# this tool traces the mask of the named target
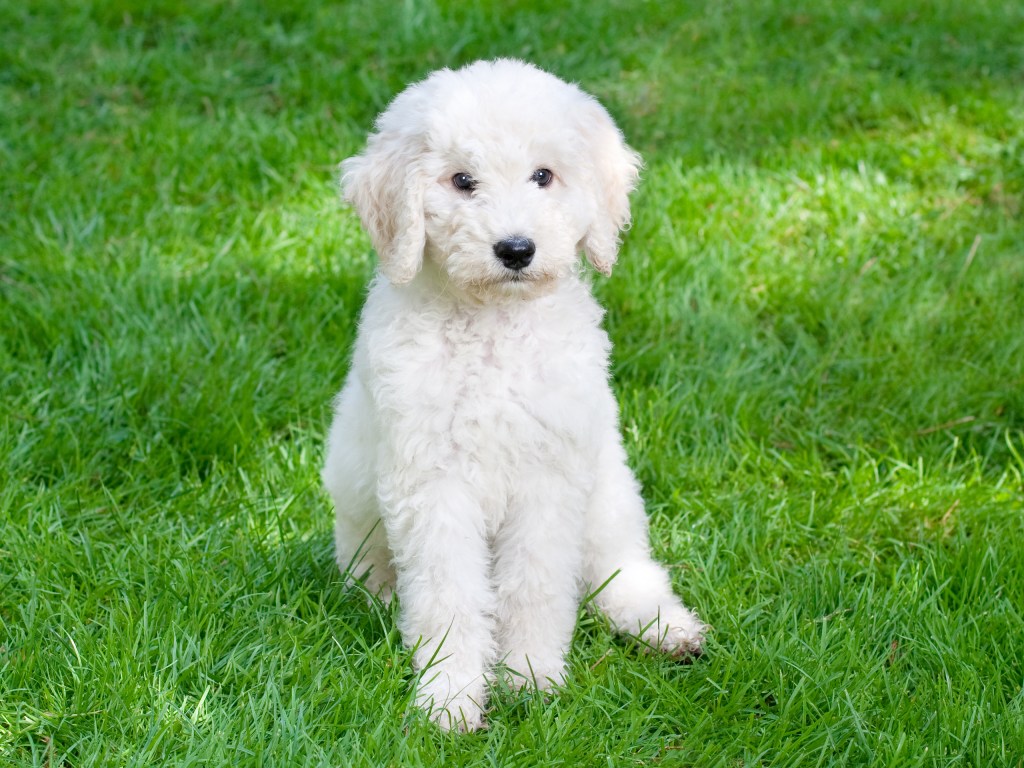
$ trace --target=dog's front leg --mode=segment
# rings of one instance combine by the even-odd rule
[[[578,612],[582,580],[582,533],[586,495],[561,467],[556,470],[537,465],[522,473],[529,479],[521,483],[510,503],[509,513],[495,543],[494,581],[497,597],[499,653],[509,673],[506,678],[513,687],[535,686],[543,690],[563,682],[566,656],[570,646]]]
[[[414,649],[414,663],[420,674],[416,695],[416,705],[426,710],[443,729],[475,730],[482,725],[486,694],[486,675],[495,661],[494,622],[491,610],[494,600],[489,571],[489,552],[479,506],[466,483],[451,476],[436,476],[427,479],[420,477],[409,482],[381,483],[382,508],[397,575],[397,591],[400,602],[400,627],[405,644]]]

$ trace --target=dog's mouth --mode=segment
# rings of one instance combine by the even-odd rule
[[[519,293],[528,291],[546,286],[554,282],[555,276],[539,270],[523,270],[517,271],[509,270],[504,274],[498,277],[492,284],[496,287],[503,287],[508,290]]]
[[[532,298],[548,292],[569,272],[554,262],[547,262],[543,259],[535,259],[527,265],[517,268],[504,265],[494,259],[482,269],[480,262],[483,254],[466,251],[456,251],[445,256],[439,251],[433,251],[432,258],[441,268],[451,285],[479,298]]]
[[[502,274],[497,277],[495,282],[500,284],[523,285],[532,285],[548,283],[557,279],[560,276],[552,271],[532,266],[521,270],[505,269]]]
[[[469,291],[482,297],[486,296],[519,299],[531,298],[548,293],[556,282],[556,276],[540,270],[506,270],[501,273],[477,280],[465,286]]]

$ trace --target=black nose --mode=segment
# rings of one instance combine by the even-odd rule
[[[521,270],[530,264],[535,253],[535,244],[531,239],[521,236],[512,236],[496,243],[493,247],[495,254],[505,267],[516,271]]]

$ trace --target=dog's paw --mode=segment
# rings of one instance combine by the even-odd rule
[[[386,606],[390,605],[394,596],[394,587],[392,583],[384,582],[377,586],[375,590],[371,593]]]
[[[533,688],[545,692],[565,684],[565,664],[560,656],[547,663],[536,661],[525,655],[509,655],[504,662],[502,672],[503,678],[508,687],[514,690],[526,688]]]
[[[468,696],[458,696],[449,700],[442,706],[435,705],[432,699],[419,705],[426,710],[431,721],[444,731],[454,731],[462,733],[475,731],[485,727],[485,722],[483,716],[483,709],[478,702]]]
[[[689,659],[699,657],[702,652],[707,628],[694,613],[684,608],[664,610],[658,617],[642,630],[639,637],[649,648],[659,650],[676,658]]]
[[[416,694],[416,706],[426,712],[431,721],[445,731],[470,732],[484,727],[483,708],[486,690],[482,683],[469,686],[460,690],[451,685],[446,676],[442,674],[422,685]]]

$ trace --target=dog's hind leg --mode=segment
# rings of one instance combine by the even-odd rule
[[[336,415],[330,429],[322,478],[334,502],[335,510],[335,556],[340,569],[347,575],[349,584],[359,581],[370,594],[378,596],[386,602],[390,600],[394,590],[395,574],[375,494],[375,438],[364,391],[359,383],[351,379],[340,394],[336,406]]]
[[[376,513],[375,502],[350,497],[340,500],[336,497],[335,554],[339,567],[347,576],[349,586],[359,581],[369,594],[376,596],[385,602],[390,602],[394,592],[395,574],[383,529],[383,525]]]
[[[648,646],[679,656],[699,655],[706,628],[694,613],[685,607],[673,592],[666,569],[651,557],[648,535],[648,523],[638,484],[626,463],[621,443],[616,440],[607,442],[598,469],[595,489],[590,501],[585,538],[584,572],[589,589],[596,591],[593,601],[618,631],[636,636]]]

